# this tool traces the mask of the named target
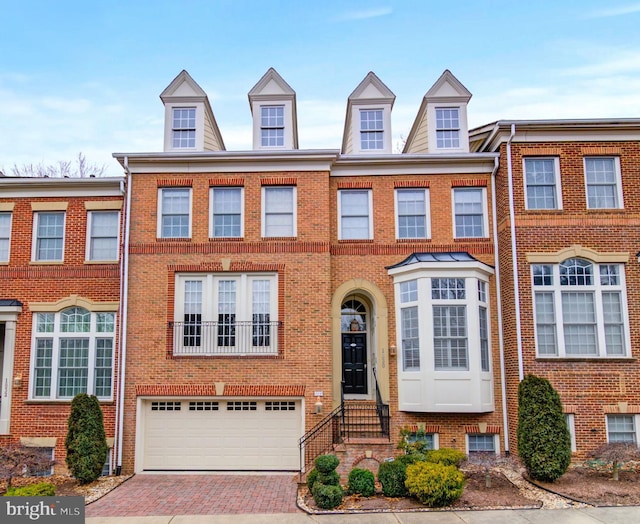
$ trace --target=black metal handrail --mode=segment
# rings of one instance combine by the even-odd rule
[[[301,474],[307,471],[307,469],[313,462],[316,457],[332,449],[333,445],[340,442],[342,436],[341,425],[341,421],[344,415],[343,405],[342,404],[336,408],[309,431],[299,440]]]
[[[373,373],[375,385],[376,397],[376,409],[380,424],[381,432],[383,436],[390,438],[390,412],[389,405],[383,403],[378,383],[376,371],[375,367],[373,367]]]

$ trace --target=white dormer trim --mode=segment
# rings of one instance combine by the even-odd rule
[[[270,68],[248,93],[249,103],[253,118],[253,150],[287,150],[298,149],[297,111],[296,104],[296,93],[274,68]],[[261,122],[262,110],[267,107],[283,107],[283,140],[282,145],[262,145],[262,127]]]

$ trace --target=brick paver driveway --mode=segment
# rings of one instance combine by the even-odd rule
[[[170,475],[138,474],[133,477],[105,496],[86,507],[86,517],[188,515],[255,513],[288,513],[300,511],[296,506],[297,486],[297,476],[285,475]]]

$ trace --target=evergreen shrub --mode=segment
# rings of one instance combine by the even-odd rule
[[[438,463],[422,462],[407,466],[405,484],[410,494],[415,497],[422,503],[429,507],[440,507],[449,505],[459,498],[462,494],[465,482],[464,475],[454,466],[446,466]]]
[[[55,486],[52,484],[44,482],[21,487],[9,487],[4,496],[25,496],[29,497],[38,496],[55,496]]]
[[[368,497],[373,496],[375,492],[375,476],[370,470],[355,468],[350,471],[348,478],[348,492],[351,494],[359,494]]]

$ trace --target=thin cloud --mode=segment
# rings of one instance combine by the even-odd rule
[[[623,6],[610,8],[611,9],[603,9],[591,12],[586,14],[584,18],[604,18],[620,16],[636,13],[640,12],[640,3]]]
[[[381,8],[377,8],[347,12],[338,17],[338,21],[342,21],[361,20],[374,18],[391,15],[393,11],[391,7],[383,7]]]

